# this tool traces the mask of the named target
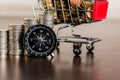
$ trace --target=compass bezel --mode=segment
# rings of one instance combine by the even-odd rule
[[[49,27],[45,25],[37,24],[39,25],[35,25],[29,28],[29,30],[25,33],[24,40],[24,44],[26,51],[27,49],[28,54],[32,55],[30,56],[41,57],[45,57],[49,55],[55,50],[57,42],[57,39],[55,34],[53,30]],[[30,35],[36,30],[40,30],[43,29],[41,30],[46,31],[52,36],[48,38],[52,39],[51,45],[47,51],[41,51],[43,52],[38,51],[38,52],[33,49],[30,44],[29,38],[32,37]],[[33,35],[33,37],[34,37],[34,36]]]

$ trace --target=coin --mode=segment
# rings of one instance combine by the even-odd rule
[[[0,55],[6,55],[8,52],[8,30],[6,29],[0,29]]]
[[[44,22],[45,20],[44,24],[52,28],[53,26],[53,15],[51,14],[46,14],[44,18]]]
[[[8,53],[8,49],[4,49],[0,50],[0,55],[7,55]]]
[[[41,14],[39,16],[39,24],[44,24],[44,16],[45,15]]]
[[[36,18],[24,18],[24,23],[25,31],[26,33],[28,29],[34,25],[37,25],[38,23],[38,19]]]
[[[22,54],[23,48],[23,43],[24,29],[24,25],[20,24],[10,24],[9,27],[9,54],[11,55],[15,55]]]
[[[16,55],[14,56],[18,55],[22,55],[23,54],[23,50],[18,50],[20,51],[16,50],[11,51],[13,50],[9,51],[9,55]]]

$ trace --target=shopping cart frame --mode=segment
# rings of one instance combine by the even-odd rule
[[[57,25],[57,24],[59,25],[59,29],[57,30],[56,35],[55,37],[57,38],[56,47],[57,48],[60,44],[60,42],[64,42],[73,43],[73,51],[76,56],[79,56],[81,54],[81,50],[82,44],[86,44],[86,47],[89,52],[92,52],[94,49],[94,43],[101,41],[101,39],[99,38],[95,38],[83,37],[80,35],[74,34],[74,30],[73,30],[76,25],[78,25],[86,23],[92,23],[97,21],[101,21],[101,20],[106,18],[108,3],[108,1],[104,0],[95,0],[94,5],[95,5],[95,9],[94,7],[93,10],[87,10],[85,0],[83,0],[84,8],[83,10],[79,10],[76,3],[76,9],[77,10],[75,10],[77,14],[78,20],[78,21],[76,24],[73,20],[75,19],[72,17],[72,13],[70,2],[71,1],[67,0],[68,5],[68,9],[64,9],[62,2],[64,0],[59,0],[61,4],[61,9],[57,9],[55,1],[57,0],[52,0],[53,2],[52,4],[54,5],[54,9],[50,9],[48,6],[48,0],[46,0],[46,8],[42,7],[44,6],[40,7],[40,9],[35,9],[33,3],[33,1],[31,0],[31,2],[33,13],[35,18],[36,16],[35,10],[40,10],[45,12],[46,13],[47,11],[47,14],[50,14],[51,11],[54,11],[57,15],[57,11],[61,11],[62,13],[63,18],[63,22],[59,22],[58,20],[58,16],[57,19],[56,21],[58,21],[54,23]],[[72,36],[63,36],[59,34],[60,31],[66,28],[69,28],[67,27],[71,27],[72,30],[71,31]],[[87,12],[94,12],[95,10],[97,14],[93,13],[94,16],[93,17],[90,21],[90,19],[88,19],[87,14]],[[79,21],[80,17],[80,12],[84,12],[85,15],[84,22],[81,22]],[[101,6],[105,6],[104,12],[101,16],[99,13],[99,9],[97,12],[96,9],[97,9],[96,6],[97,7],[101,10],[100,6],[101,8]],[[65,16],[65,11],[68,11],[70,14],[70,21],[66,21]],[[54,30],[54,26],[53,25],[52,30]],[[75,40],[70,40],[73,39],[77,39],[77,41]],[[100,3],[102,3],[101,5],[97,5]],[[41,57],[43,56],[38,56]],[[43,0],[39,0],[41,1]],[[79,0],[75,0],[77,1]],[[50,52],[49,54],[51,54]],[[102,17],[99,17],[100,16]]]

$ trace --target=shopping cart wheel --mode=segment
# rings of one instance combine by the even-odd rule
[[[73,43],[73,54],[74,52],[75,56],[79,56],[81,54],[82,50],[81,49],[82,43]]]
[[[28,52],[31,56],[40,57],[45,57],[49,55],[51,55],[51,53],[55,50],[57,42],[57,39],[55,34],[53,30],[47,26],[43,25],[36,25],[32,27],[25,33],[24,41],[25,47]]]
[[[94,50],[94,44],[92,42],[91,44],[87,44],[86,47],[89,52],[90,52]]]

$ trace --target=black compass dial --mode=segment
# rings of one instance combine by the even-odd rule
[[[24,40],[25,46],[25,47],[30,55],[36,56],[39,57],[45,57],[49,55],[53,52],[56,47],[56,43],[57,41],[56,36],[53,30],[47,26],[43,25],[36,25],[32,27],[26,32]]]

